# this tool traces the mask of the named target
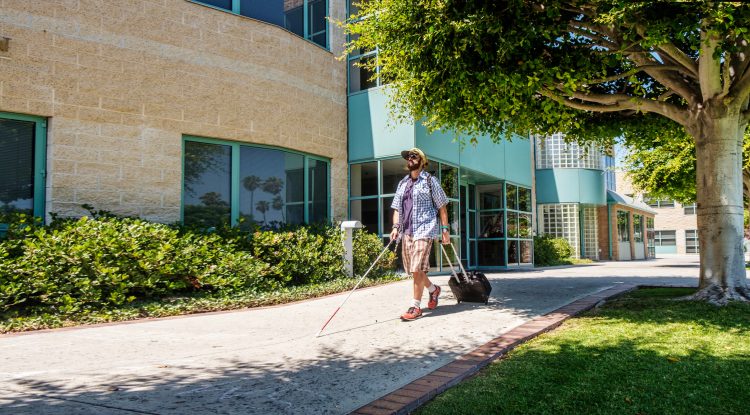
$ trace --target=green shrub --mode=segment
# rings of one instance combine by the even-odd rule
[[[546,235],[534,236],[534,262],[536,266],[543,266],[558,265],[566,262],[564,261],[571,257],[574,251],[569,242],[563,238],[556,238]]]
[[[287,285],[294,285],[313,284],[338,278],[344,275],[342,233],[333,226],[299,226],[295,230],[277,231],[256,231],[252,237],[252,254],[260,260],[270,265],[269,275],[281,283]]]
[[[0,258],[0,309],[6,310],[17,305],[54,307],[63,314],[118,305],[140,298],[158,296],[186,290],[230,290],[242,287],[269,289],[277,286],[273,280],[264,278],[268,266],[246,253],[240,252],[216,235],[183,234],[166,225],[131,219],[105,218],[93,219],[85,218],[62,221],[52,227],[19,227],[12,239],[1,243]],[[25,232],[25,239],[19,238],[20,232]]]
[[[362,276],[376,259],[377,257],[384,248],[382,239],[377,234],[369,233],[364,230],[356,230],[353,235],[353,269],[355,275]],[[368,277],[374,278],[381,277],[395,270],[396,253],[389,250],[381,258],[371,271]]]

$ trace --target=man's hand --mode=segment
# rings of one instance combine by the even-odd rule
[[[398,230],[397,228],[393,228],[391,233],[390,234],[390,240],[396,240],[398,236]]]
[[[450,239],[449,234],[448,232],[442,232],[442,241],[441,241],[443,245],[446,245],[450,243]]]

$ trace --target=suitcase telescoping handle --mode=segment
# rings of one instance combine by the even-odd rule
[[[450,260],[449,256],[444,247],[444,244],[440,243],[441,249],[445,257],[449,264],[451,271],[456,278],[460,283],[461,279],[456,272],[451,261]],[[468,275],[463,267],[461,260],[457,253],[454,246],[451,241],[449,244],[453,251],[455,258],[457,258],[457,262],[460,269],[464,278],[468,280]]]

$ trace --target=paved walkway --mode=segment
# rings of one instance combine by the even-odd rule
[[[336,296],[284,306],[70,330],[62,330],[23,335],[0,336],[0,414],[299,414],[346,414],[433,371],[523,323],[584,296],[621,284],[697,284],[698,256],[672,257],[645,262],[601,263],[588,266],[492,274],[493,296],[489,305],[456,304],[446,288],[439,308],[419,320],[405,324],[396,317],[407,307],[411,282],[406,281],[356,292],[319,339],[313,336],[344,297]],[[436,282],[447,287],[447,277],[436,277]]]

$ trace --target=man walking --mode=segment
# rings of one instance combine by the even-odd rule
[[[413,276],[413,301],[407,311],[400,317],[406,321],[414,320],[422,316],[421,301],[425,286],[429,294],[428,309],[437,308],[441,288],[431,283],[427,276],[430,267],[429,258],[433,240],[440,237],[443,244],[450,243],[448,222],[446,206],[448,202],[446,195],[436,178],[424,170],[429,163],[421,149],[414,148],[400,153],[406,161],[409,173],[399,182],[391,208],[393,209],[393,228],[389,238],[396,239],[401,233],[402,239],[402,256],[405,271]],[[440,227],[437,217],[439,211]]]

